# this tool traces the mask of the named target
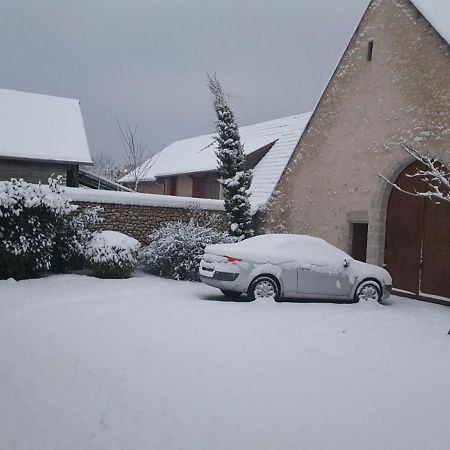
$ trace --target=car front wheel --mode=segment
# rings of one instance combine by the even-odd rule
[[[263,275],[258,277],[254,279],[250,285],[247,293],[248,297],[252,300],[266,298],[272,298],[278,302],[280,294],[280,290],[277,282],[272,278],[268,276]]]
[[[381,304],[382,298],[381,290],[377,282],[372,280],[366,280],[361,283],[358,287],[355,294],[355,301],[376,301]]]

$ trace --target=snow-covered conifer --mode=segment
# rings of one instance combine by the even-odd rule
[[[214,105],[217,118],[217,149],[216,153],[218,162],[219,181],[222,186],[225,206],[229,223],[229,233],[233,236],[244,238],[252,236],[253,232],[251,225],[252,218],[250,213],[249,190],[252,179],[251,170],[245,170],[245,158],[237,124],[232,110],[225,96],[217,77],[208,76],[209,89],[214,96]]]

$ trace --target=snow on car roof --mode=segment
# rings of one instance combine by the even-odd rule
[[[256,210],[265,205],[279,180],[311,116],[311,113],[305,113],[245,126],[239,128],[245,154],[248,155],[265,146],[274,143],[272,147],[253,170],[253,179],[251,187],[251,199],[252,209]],[[157,177],[211,171],[217,170],[217,162],[215,153],[216,147],[214,134],[210,134],[187,139],[176,141],[154,156],[150,162],[146,162],[148,169],[143,180],[154,181]],[[132,175],[128,175],[118,180],[123,183],[132,181]]]
[[[243,246],[249,246],[261,245],[262,242],[266,245],[277,245],[283,243],[292,243],[290,244],[299,243],[306,243],[325,244],[329,245],[326,241],[320,238],[314,237],[309,235],[289,234],[262,234],[239,242],[238,245]]]
[[[450,0],[412,0],[412,2],[415,6],[445,40],[450,44]]]
[[[332,265],[341,266],[345,258],[349,258],[346,253],[330,244],[323,239],[305,235],[285,234],[269,234],[258,236],[244,240],[236,244],[218,244],[207,246],[204,253],[220,254],[239,258],[261,264],[272,264],[277,265],[300,261],[304,264],[309,265],[327,266]]]
[[[79,101],[74,99],[10,90],[0,89],[0,157],[33,159],[49,161],[66,162],[84,164],[92,164],[92,161],[80,108]]]

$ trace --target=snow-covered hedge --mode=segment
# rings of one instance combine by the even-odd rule
[[[77,207],[72,205],[64,190],[60,178],[56,179],[49,178],[48,185],[34,184],[27,183],[23,180],[0,181],[0,278],[11,278],[19,279],[32,277],[46,271],[67,272],[74,268],[82,268],[86,242],[91,238],[90,226],[98,221],[98,209],[86,210],[79,214],[73,214]]]
[[[64,217],[71,213],[75,208],[64,194],[58,179],[49,179],[49,185],[31,184],[21,180],[12,179],[11,181],[0,181],[0,278],[13,277],[19,279],[33,276],[40,272],[50,270],[52,261],[55,237]]]
[[[119,232],[110,231],[95,232],[88,245],[86,254],[91,268],[95,276],[102,278],[127,278],[131,276],[137,265],[137,257],[140,244],[137,240]]]
[[[195,224],[192,220],[190,223],[176,222],[171,222],[163,225],[154,233],[149,236],[151,243],[141,251],[141,260],[144,265],[150,272],[160,276],[181,280],[199,280],[198,271],[200,260],[206,246],[211,244],[235,242],[235,238],[230,236],[225,232],[216,231],[215,229]]]

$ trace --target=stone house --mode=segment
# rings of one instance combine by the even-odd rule
[[[78,100],[10,90],[0,89],[0,180],[9,180],[13,178],[22,178],[29,182],[35,183],[39,182],[46,183],[48,178],[52,175],[61,175],[68,186],[77,187],[79,182],[79,165],[92,165],[92,161],[80,108]]]
[[[222,198],[217,172],[217,162],[215,152],[215,136],[211,134],[174,142],[150,160],[144,163],[146,170],[142,180],[139,184],[139,191],[148,193],[201,198],[218,199]],[[266,204],[276,185],[310,117],[310,113],[306,113],[241,127],[239,128],[241,139],[246,157],[246,167],[253,169],[253,179],[251,189],[251,204],[255,211]],[[131,187],[133,183],[133,175],[127,175],[118,181]]]
[[[421,188],[414,179],[406,177],[416,166],[400,145],[403,141],[419,151],[428,151],[446,160],[450,158],[450,2],[443,0],[372,0],[321,97],[286,167],[267,208],[257,214],[259,223],[284,225],[289,232],[315,235],[323,238],[359,259],[386,267],[391,272],[397,292],[418,298],[444,302],[450,299],[450,204],[439,204],[395,191],[380,178],[379,173],[411,190]]]

